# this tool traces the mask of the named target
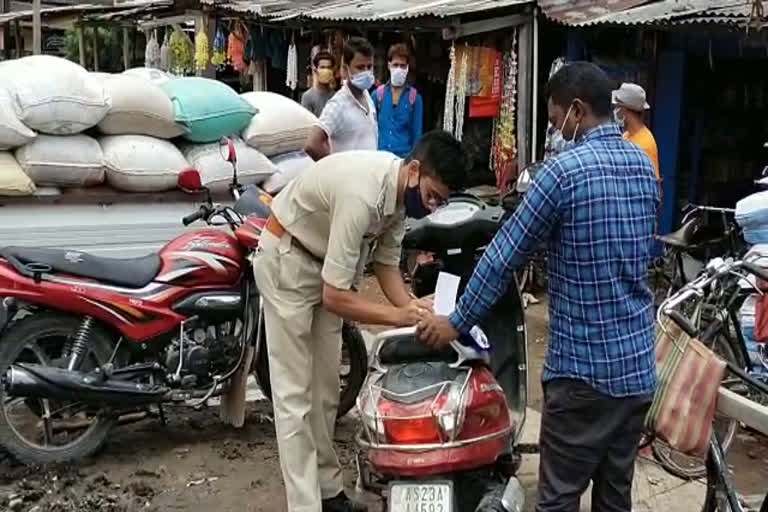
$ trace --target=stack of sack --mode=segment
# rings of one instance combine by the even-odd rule
[[[200,171],[203,184],[213,189],[226,189],[232,178],[232,168],[222,157],[217,143],[222,137],[235,137],[250,127],[257,109],[224,83],[202,78],[175,78],[156,69],[136,68],[120,74],[90,73],[75,63],[51,56],[35,56],[0,63],[0,195],[28,195],[36,193],[36,187],[85,187],[106,183],[119,190],[131,192],[158,192],[176,188],[178,174],[186,168],[195,167]],[[260,184],[279,170],[263,153],[236,137],[239,182],[246,184]]]
[[[768,243],[768,191],[763,191],[751,195],[739,201],[736,206],[735,218],[738,224],[742,227],[745,240],[751,244],[763,244]]]
[[[243,131],[242,136],[245,143],[269,157],[277,167],[277,172],[262,185],[268,193],[274,194],[278,192],[312,163],[311,159],[303,150],[312,128],[321,125],[316,116],[296,102],[278,94],[267,92],[248,92],[241,96],[259,112]]]

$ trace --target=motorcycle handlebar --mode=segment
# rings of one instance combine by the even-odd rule
[[[209,207],[206,205],[202,205],[197,212],[195,212],[184,217],[182,220],[183,225],[187,226],[192,223],[207,216],[209,212]]]

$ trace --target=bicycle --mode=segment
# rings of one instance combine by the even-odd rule
[[[693,337],[700,333],[698,327],[678,309],[691,299],[700,302],[719,288],[726,291],[725,295],[731,296],[738,294],[740,290],[732,291],[733,287],[739,288],[739,282],[746,278],[745,273],[768,281],[768,269],[764,269],[749,261],[749,254],[743,260],[724,260],[718,257],[708,264],[704,273],[667,298],[657,312],[657,322],[663,325],[663,317],[667,316],[689,335]],[[718,433],[714,428],[705,465],[705,472],[707,483],[707,492],[702,512],[747,512],[735,490],[732,482],[731,471],[726,462],[724,449]],[[731,361],[726,361],[728,379],[724,379],[719,399],[718,409],[725,409],[741,417],[734,418],[763,433],[768,436],[768,408],[753,401],[749,407],[733,406],[743,399],[741,394],[734,393],[726,386],[730,383],[739,382],[745,387],[768,396],[768,384],[756,378],[743,368]],[[768,493],[760,508],[760,512],[768,512]],[[706,330],[719,328],[710,326]]]

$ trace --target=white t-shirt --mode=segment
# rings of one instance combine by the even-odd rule
[[[331,153],[335,153],[353,150],[376,150],[378,146],[378,127],[375,106],[372,99],[367,91],[363,91],[363,101],[367,103],[367,109],[357,100],[348,87],[344,85],[326,104],[320,117],[321,126],[329,138]]]

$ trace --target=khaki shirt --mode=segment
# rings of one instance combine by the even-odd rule
[[[315,256],[323,259],[322,277],[325,283],[339,289],[348,290],[360,278],[372,246],[375,241],[374,261],[387,265],[399,266],[406,211],[397,205],[397,183],[402,160],[389,153],[376,151],[360,150],[329,155],[313,164],[281,191],[272,204],[273,214],[284,228]]]

